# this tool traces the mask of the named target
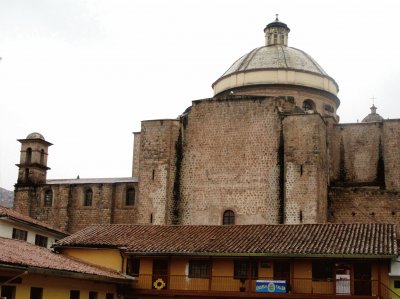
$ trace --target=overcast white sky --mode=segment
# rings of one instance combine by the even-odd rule
[[[178,117],[194,100],[212,96],[211,84],[237,59],[254,48],[264,45],[263,28],[279,13],[280,19],[290,27],[289,45],[304,50],[314,58],[339,84],[341,105],[338,111],[342,122],[356,122],[368,114],[373,95],[379,112],[384,118],[399,118],[400,75],[399,4],[398,0],[362,1],[206,0],[149,0],[143,1],[121,0],[0,0],[0,133],[0,187],[12,190],[17,178],[20,144],[16,139],[25,138],[29,133],[37,131],[54,144],[50,149],[48,178],[126,177],[131,175],[133,131],[140,131],[140,120]]]

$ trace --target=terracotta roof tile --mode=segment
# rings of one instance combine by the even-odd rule
[[[30,224],[32,224],[43,229],[49,230],[54,232],[63,236],[67,236],[69,234],[68,233],[62,230],[49,225],[45,223],[25,215],[21,214],[17,212],[12,209],[2,206],[0,206],[0,217],[5,217],[9,218],[13,220],[20,221]]]
[[[375,224],[314,224],[292,225],[244,225],[222,226],[164,226],[142,225],[94,225],[59,241],[55,246],[122,247],[126,247],[127,252],[150,254],[245,254],[261,254],[294,256],[307,255],[327,255],[392,256],[397,255],[397,248],[395,228],[393,224]]]
[[[44,269],[64,271],[86,274],[115,279],[125,279],[125,276],[117,272],[82,262],[60,254],[55,253],[48,249],[31,244],[30,243],[18,240],[4,238],[0,237],[0,264],[6,264],[8,265],[39,268]]]

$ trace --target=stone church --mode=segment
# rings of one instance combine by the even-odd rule
[[[20,212],[70,232],[75,232],[91,224],[100,223],[116,223],[206,225],[243,224],[273,224],[379,222],[400,223],[400,119],[384,120],[371,106],[371,112],[361,123],[341,124],[337,112],[340,102],[337,95],[339,88],[335,80],[327,74],[317,62],[304,51],[288,46],[289,27],[277,19],[264,28],[265,45],[251,51],[234,62],[223,75],[212,84],[214,94],[212,98],[196,100],[176,119],[162,119],[141,121],[141,131],[134,133],[132,177],[122,178],[72,179],[46,180],[47,158],[51,144],[40,133],[33,133],[22,139],[18,178],[15,188],[14,209]]]

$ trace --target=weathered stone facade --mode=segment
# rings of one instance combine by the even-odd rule
[[[22,140],[20,171],[15,191],[15,210],[72,232],[94,223],[203,224],[224,224],[226,211],[236,224],[281,224],[340,222],[400,222],[400,120],[383,120],[374,110],[366,123],[340,124],[336,113],[340,102],[336,95],[338,86],[311,57],[294,48],[287,49],[287,37],[267,45],[268,49],[258,48],[241,58],[214,84],[215,96],[209,99],[197,100],[176,119],[142,121],[140,132],[134,132],[132,178],[56,180],[46,181],[48,142],[35,136]],[[46,159],[27,162],[27,146],[45,154]],[[53,203],[46,202],[46,191],[51,190]],[[26,169],[34,169],[35,176],[26,176]],[[263,51],[272,55],[277,57],[261,57]],[[277,21],[269,27],[286,25]],[[134,191],[134,200],[130,197]]]

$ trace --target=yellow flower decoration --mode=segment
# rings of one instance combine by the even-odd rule
[[[154,281],[153,285],[155,289],[159,290],[163,289],[166,285],[164,281],[160,278],[158,278],[158,279]]]

